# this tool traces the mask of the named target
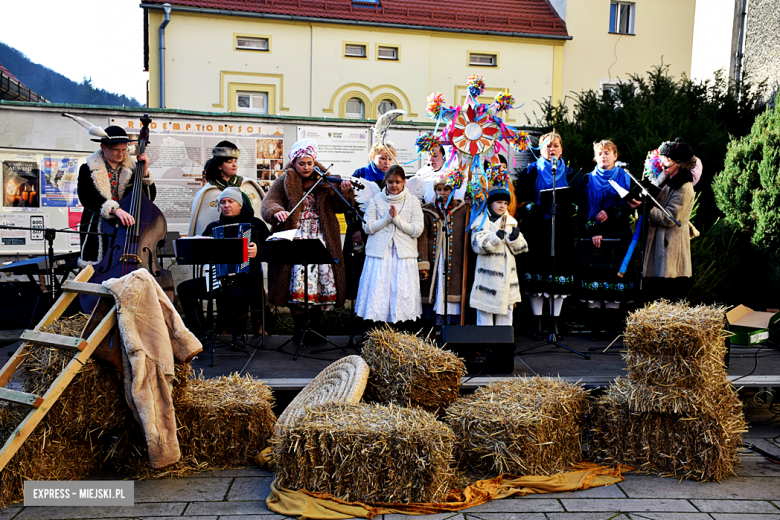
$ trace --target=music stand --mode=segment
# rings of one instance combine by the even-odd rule
[[[308,289],[308,266],[326,264],[331,265],[335,264],[334,259],[319,239],[297,239],[295,240],[268,240],[259,246],[261,258],[266,261],[287,265],[302,265],[304,269],[304,294],[305,324],[303,333],[294,354],[293,360],[297,360],[300,349],[305,346],[305,340],[308,335],[317,335],[324,341],[336,347],[341,348],[337,345],[310,328]],[[292,337],[280,346],[276,351],[282,351],[287,344],[293,341]]]
[[[558,196],[562,197],[564,205],[571,204],[571,191],[568,186],[564,187],[556,188],[555,183],[555,173],[553,170],[553,188],[540,191],[540,204],[543,208],[546,206],[550,208],[549,214],[551,218],[551,246],[550,250],[551,274],[553,281],[555,278],[555,268],[556,246],[557,235],[556,234],[556,219],[558,211]],[[576,350],[559,342],[559,338],[557,332],[557,327],[555,327],[556,318],[554,314],[554,297],[548,298],[549,304],[549,311],[553,326],[546,341],[533,346],[524,348],[516,351],[517,355],[543,346],[552,345],[565,349],[586,359],[590,359],[590,355]]]
[[[225,264],[241,264],[244,260],[244,238],[226,238],[220,239],[210,238],[195,237],[174,240],[175,259],[178,265]],[[237,345],[215,337],[213,310],[214,293],[212,288],[213,284],[207,282],[209,327],[206,336],[209,340],[210,366],[214,367],[214,339],[238,348],[251,357],[255,353],[250,354]]]

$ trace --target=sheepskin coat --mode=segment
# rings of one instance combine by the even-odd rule
[[[346,293],[346,278],[343,257],[339,223],[335,214],[346,212],[349,208],[331,188],[314,189],[314,195],[321,228],[327,250],[337,262],[333,267],[337,293],[337,305],[343,305]],[[303,197],[302,179],[293,168],[288,168],[280,177],[276,179],[261,203],[261,213],[263,220],[270,224],[272,233],[286,230],[297,229],[303,205],[298,206],[295,212],[291,214],[285,222],[280,223],[274,218],[274,214],[280,211],[290,211]],[[288,306],[290,298],[289,289],[292,266],[269,262],[268,276],[269,282],[269,300],[273,305]],[[354,191],[350,191],[345,197],[350,204],[354,203]],[[326,170],[321,164],[317,163],[321,170]]]
[[[671,220],[666,217],[660,209],[653,207],[648,211],[649,221],[649,226],[644,266],[644,277],[676,278],[692,276],[692,268],[690,242],[691,231],[689,223],[695,196],[690,173],[686,171],[675,175],[662,190],[657,199],[681,225],[680,228]]]
[[[418,239],[419,270],[429,270],[429,276],[421,282],[422,304],[434,304],[437,292],[438,271],[441,258],[440,252],[444,250],[446,235],[444,227],[444,218],[433,202],[422,206],[425,227],[424,231]],[[448,213],[447,220],[452,232],[448,240],[449,248],[449,260],[447,266],[447,301],[453,303],[460,303],[463,289],[463,262],[464,250],[467,246],[466,236],[470,214],[469,205],[459,199],[454,199],[451,203],[451,208]]]
[[[365,219],[364,230],[369,236],[366,246],[366,255],[375,258],[384,258],[386,250],[394,244],[399,258],[418,258],[417,239],[422,233],[424,228],[424,221],[420,201],[414,197],[405,186],[401,193],[394,195],[388,194],[385,188],[370,200],[365,213]],[[389,212],[391,205],[395,206],[397,213],[396,217],[391,218]]]
[[[199,341],[186,327],[173,305],[154,278],[146,269],[141,268],[125,276],[104,281],[103,285],[114,295],[118,316],[118,322],[122,343],[122,359],[126,400],[144,430],[151,466],[155,468],[163,468],[178,462],[180,454],[176,431],[176,417],[171,393],[174,374],[174,358],[183,363],[187,363],[203,350]]]
[[[507,215],[505,226],[506,235],[502,241],[496,233],[502,227],[502,218],[493,223],[489,218],[485,220],[481,231],[477,229],[482,218],[477,218],[471,229],[471,247],[478,255],[476,262],[474,279],[470,299],[470,306],[483,312],[495,314],[506,314],[509,307],[521,301],[521,296],[515,260],[514,256],[527,251],[528,246],[521,232],[514,241],[509,241],[509,234],[518,223],[513,217]]]
[[[83,232],[97,232],[101,231],[103,220],[116,220],[112,212],[119,207],[119,202],[112,199],[111,179],[106,166],[102,151],[98,150],[89,156],[79,171],[77,191],[80,202],[84,208],[81,219],[79,230]],[[101,263],[106,247],[102,236],[82,234],[81,239],[81,255],[79,259],[79,267]],[[129,156],[125,154],[118,180],[118,199],[121,200],[126,195],[130,193],[134,180],[135,163]],[[151,177],[143,178],[144,191],[148,198],[153,201],[156,195],[156,188]]]

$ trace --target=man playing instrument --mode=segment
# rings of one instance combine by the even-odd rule
[[[121,127],[110,126],[105,129],[105,136],[91,141],[100,142],[100,149],[89,156],[79,172],[77,193],[81,204],[84,208],[79,227],[81,232],[101,232],[101,221],[112,220],[124,226],[132,226],[135,222],[133,216],[119,207],[119,201],[132,191],[136,165],[128,154],[128,143],[133,141]],[[81,254],[78,265],[82,267],[99,263],[103,258],[106,246],[102,235],[81,234]],[[152,202],[156,195],[156,188],[148,170],[147,154],[139,154],[136,160],[143,165],[143,191]]]

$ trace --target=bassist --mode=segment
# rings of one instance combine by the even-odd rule
[[[119,201],[132,191],[135,171],[135,164],[128,154],[127,144],[132,141],[121,127],[111,125],[105,129],[106,136],[92,140],[101,144],[100,149],[88,157],[85,164],[81,166],[78,179],[78,197],[84,208],[80,224],[80,232],[101,232],[101,221],[117,219],[125,227],[132,225],[135,221],[132,215],[119,207]],[[79,266],[93,265],[102,262],[106,249],[104,236],[81,234],[81,255],[79,259]],[[148,170],[147,154],[143,153],[136,158],[143,164],[143,190],[152,202],[156,195],[156,188]]]

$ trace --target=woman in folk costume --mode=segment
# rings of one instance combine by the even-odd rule
[[[134,218],[119,207],[119,201],[132,191],[135,175],[135,164],[128,154],[127,143],[133,141],[120,126],[109,126],[105,130],[97,129],[105,135],[92,141],[101,143],[101,149],[91,154],[80,168],[78,177],[77,192],[80,202],[84,208],[79,229],[84,232],[100,232],[102,221],[114,221],[124,226],[131,226],[134,222]],[[81,267],[100,263],[104,257],[106,246],[102,235],[94,235],[82,234],[81,239],[81,254],[77,264]],[[141,154],[137,158],[143,165],[143,190],[152,202],[155,198],[156,190],[153,179],[148,171],[148,162],[146,154]]]
[[[193,203],[188,233],[189,236],[200,235],[209,223],[218,220],[220,215],[218,199],[222,191],[228,187],[237,187],[243,192],[246,210],[259,214],[263,191],[256,180],[244,178],[237,174],[240,151],[235,144],[229,141],[221,141],[212,150],[212,158],[205,163],[203,174],[207,183],[196,194]]]
[[[511,199],[510,187],[511,183],[507,174],[503,173],[494,177],[492,186],[488,192],[486,212],[476,217],[471,228],[471,245],[477,256],[474,279],[470,297],[470,306],[477,310],[477,326],[512,325],[514,307],[521,299],[515,256],[528,250],[528,246],[515,219],[506,212]]]
[[[435,318],[436,326],[445,324],[444,316],[447,315],[446,323],[456,323],[451,317],[461,315],[461,300],[463,292],[463,262],[470,212],[470,207],[462,200],[453,197],[453,188],[460,187],[463,177],[457,169],[451,169],[434,179],[435,201],[422,206],[425,227],[423,233],[418,239],[419,265],[423,308],[425,319]],[[447,309],[444,308],[445,286],[447,295]]]
[[[273,232],[296,229],[296,238],[322,240],[331,256],[336,260],[336,264],[308,265],[308,301],[312,310],[310,314],[312,328],[321,333],[319,322],[323,311],[345,303],[346,282],[341,245],[340,229],[336,214],[346,211],[348,207],[329,185],[315,189],[304,197],[303,181],[313,176],[315,166],[324,171],[324,167],[316,161],[319,147],[314,139],[305,139],[295,143],[288,154],[289,160],[282,175],[274,181],[262,202],[261,213],[264,220],[271,223]],[[292,266],[269,262],[269,302],[279,306],[289,306],[295,323],[295,340],[299,341],[304,327],[304,265]],[[343,181],[338,189],[350,203],[354,200],[354,192],[349,181]],[[303,199],[302,203],[293,212],[292,209]]]
[[[566,187],[574,180],[575,172],[565,164],[562,158],[562,137],[554,131],[543,136],[539,139],[541,156],[536,162],[529,164],[526,173],[519,175],[515,191],[517,202],[516,216],[521,223],[520,228],[528,244],[529,252],[519,260],[519,270],[524,292],[529,295],[532,312],[537,321],[534,339],[542,339],[542,318],[545,298],[552,300],[552,332],[557,334],[556,319],[560,314],[563,301],[574,289],[574,216],[576,209],[573,203],[561,204],[561,200],[557,200],[558,208],[556,219],[555,272],[551,272],[552,264],[551,252],[552,222],[549,207],[541,207],[541,190]]]
[[[697,164],[697,159],[692,148],[677,137],[674,141],[664,142],[658,150],[664,175],[663,180],[658,184],[662,189],[656,199],[682,226],[678,226],[657,207],[648,208],[647,213],[649,222],[643,270],[645,298],[648,302],[658,298],[665,298],[675,301],[686,297],[692,286],[692,266],[690,244],[691,235],[696,233],[692,227],[690,218],[694,203],[693,171]],[[641,207],[641,201],[633,200],[628,203],[635,209]]]
[[[360,280],[355,310],[358,315],[367,320],[395,323],[420,318],[422,311],[419,277],[417,239],[423,233],[423,214],[419,200],[407,191],[404,170],[395,164],[389,168],[384,177],[385,188],[369,201],[366,209],[364,230],[369,236],[366,247],[366,261]]]
[[[593,144],[594,160],[597,164],[594,170],[585,176],[578,187],[580,212],[581,236],[583,240],[587,239],[597,248],[601,248],[604,239],[616,239],[621,241],[615,249],[623,255],[628,250],[632,237],[630,218],[633,210],[618,194],[610,183],[611,180],[627,191],[630,184],[630,178],[623,168],[615,165],[618,155],[617,147],[612,141],[603,140]],[[587,304],[591,333],[590,340],[596,341],[603,327],[610,335],[618,330],[620,302],[633,299],[634,283],[632,279],[619,277],[617,268],[582,265],[579,272],[579,297]],[[619,263],[622,257],[613,259]]]

